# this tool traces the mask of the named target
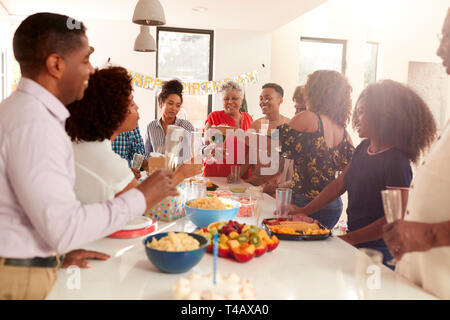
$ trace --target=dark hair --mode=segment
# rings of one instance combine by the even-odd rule
[[[169,95],[173,94],[177,94],[181,99],[181,102],[183,102],[182,91],[183,93],[183,86],[181,82],[175,79],[168,81],[164,82],[162,87],[161,92],[158,97],[158,101],[160,105],[161,104],[167,99]]]
[[[295,101],[301,104],[305,104],[304,91],[304,86],[297,86],[295,89],[292,99],[295,103]]]
[[[346,126],[350,119],[352,102],[351,97],[352,88],[346,78],[339,72],[328,70],[319,70],[309,75],[308,80],[304,88],[304,94],[309,110],[316,113],[327,115],[336,123],[346,128]]]
[[[14,55],[20,66],[22,74],[33,76],[40,72],[45,66],[45,61],[49,55],[56,53],[62,56],[81,45],[81,38],[85,33],[86,29],[83,23],[76,21],[68,16],[51,13],[36,13],[26,18],[19,26],[15,32],[13,40],[13,45]]]
[[[282,98],[284,96],[284,92],[283,88],[279,85],[275,83],[267,83],[262,86],[262,89],[271,88],[273,89],[281,95]]]
[[[130,98],[132,91],[131,77],[125,68],[114,66],[103,69],[96,69],[94,73],[90,76],[89,85],[85,92],[82,100],[76,101],[68,105],[67,107],[71,115],[66,122],[66,131],[73,141],[102,141],[111,137],[125,119],[130,105]]]
[[[385,146],[391,146],[405,153],[411,161],[416,162],[421,154],[431,145],[435,138],[436,132],[436,126],[434,118],[429,108],[422,98],[410,88],[400,83],[390,80],[385,80],[369,85],[361,94],[358,101],[364,101],[364,115],[367,120],[370,132],[378,142]],[[353,114],[353,127],[359,126],[359,110],[358,105]]]

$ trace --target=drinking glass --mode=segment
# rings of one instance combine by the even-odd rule
[[[231,178],[231,184],[239,184],[240,180],[240,166],[231,166],[231,174],[230,172]]]
[[[133,155],[132,168],[140,170],[144,159],[144,155],[143,155],[136,153]]]
[[[382,190],[381,193],[383,204],[384,211],[386,219],[388,223],[392,223],[398,220],[401,220],[403,211],[402,208],[402,202],[401,191],[397,189],[398,190],[394,190]],[[388,265],[395,266],[396,262],[394,258],[391,260],[386,262]]]
[[[190,187],[191,195],[191,201],[192,199],[196,199],[199,197],[206,197],[206,181],[204,180],[199,179],[191,182],[191,189]]]
[[[261,214],[263,198],[263,191],[262,187],[250,187],[249,190],[251,202],[252,200],[254,204],[253,213],[253,215],[255,220],[255,224],[258,228],[259,227]]]
[[[276,191],[276,203],[277,215],[280,216],[286,216],[290,209],[291,205],[292,194],[292,190],[288,188],[277,188]]]

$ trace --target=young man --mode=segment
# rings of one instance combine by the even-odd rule
[[[280,114],[280,107],[283,102],[284,91],[281,86],[275,83],[268,83],[262,86],[262,90],[260,96],[260,107],[264,115],[265,116],[254,121],[250,127],[258,132],[263,131],[264,134],[268,134],[282,124],[288,123],[290,119]],[[247,181],[254,185],[264,185],[265,191],[271,194],[274,190],[274,186],[278,185],[278,178],[279,174],[270,177],[262,175],[261,172],[262,165],[258,163],[256,164],[248,164],[241,166],[240,172],[242,177],[251,167],[252,176]]]
[[[107,259],[108,255],[80,250],[69,252],[81,245],[101,238],[117,230],[129,221],[168,196],[178,194],[169,172],[157,172],[137,187],[110,201],[82,206],[75,196],[74,189],[75,176],[74,157],[71,142],[65,131],[65,121],[70,115],[65,105],[82,98],[93,70],[88,57],[94,50],[89,45],[84,25],[66,16],[49,13],[37,13],[26,18],[16,30],[13,41],[14,54],[20,65],[22,76],[16,91],[0,104],[0,299],[42,299],[46,297],[56,280],[60,254],[68,253],[64,262],[85,266],[85,258]]]
[[[134,154],[137,153],[145,156],[145,148],[143,140],[140,132],[139,125],[134,130],[126,132],[120,133],[112,143],[112,148],[114,152],[118,154],[122,158],[128,161],[128,164],[137,179],[141,178],[140,177],[140,170],[132,168],[132,165]],[[147,157],[142,164],[141,168],[147,168]]]

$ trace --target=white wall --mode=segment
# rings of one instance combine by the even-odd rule
[[[270,60],[271,34],[258,32],[251,32],[219,29],[214,31],[214,64],[213,80],[220,80],[254,70],[258,71],[258,82],[245,87],[249,111],[252,115],[260,116],[259,101],[260,87],[269,80],[270,72]],[[142,53],[133,51],[134,40],[139,32],[139,26],[130,22],[84,21],[88,29],[87,33],[91,45],[96,48],[91,60],[93,65],[99,67],[103,65],[110,56],[112,63],[123,66],[129,70],[138,71],[151,76],[155,76],[156,64],[156,53]],[[154,119],[155,99],[155,92],[153,91],[136,87],[134,92],[135,100],[139,107],[140,119],[139,123],[143,134],[148,123]],[[220,94],[213,97],[213,110],[222,109],[222,104]],[[156,40],[156,28],[151,27],[151,34]],[[266,65],[265,69],[261,68],[262,63]]]
[[[245,87],[246,96],[249,112],[255,119],[262,116],[259,105],[259,97],[262,85],[270,81],[270,73],[271,47],[272,37],[270,33],[253,32],[249,31],[229,30],[220,29],[215,31],[214,78],[220,80],[230,76],[237,75],[255,70],[257,71],[257,82],[249,85]],[[221,95],[219,94],[213,98],[213,110],[223,110],[222,104]],[[265,68],[261,67],[264,63]]]
[[[379,54],[378,79],[392,79],[406,84],[408,77],[408,61],[436,62],[441,63],[441,59],[435,55],[438,45],[436,34],[440,33],[447,10],[450,5],[450,0],[329,0],[328,2],[273,32],[272,47],[271,80],[282,84],[288,91],[287,95],[291,97],[298,80],[299,61],[298,63],[300,37],[309,37],[332,38],[348,40],[347,45],[347,66],[346,75],[353,88],[353,101],[355,102],[359,94],[363,90],[364,48],[366,41],[380,42]],[[292,116],[294,109],[285,106],[284,111]],[[353,132],[354,140],[360,141]]]

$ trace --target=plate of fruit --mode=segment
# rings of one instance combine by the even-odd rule
[[[324,240],[331,236],[331,231],[325,227],[317,221],[310,222],[300,221],[290,221],[289,219],[282,217],[278,218],[270,219],[263,219],[263,225],[269,235],[275,235],[281,240]]]
[[[196,233],[205,237],[208,239],[209,243],[206,251],[212,253],[213,250],[212,239],[215,234],[219,234],[218,247],[218,255],[225,258],[226,257],[231,258],[239,262],[247,262],[251,260],[255,257],[259,257],[276,249],[279,243],[277,236],[273,235],[270,237],[266,230],[251,225],[241,224],[236,221],[229,220],[229,221],[216,222],[212,223],[206,228],[202,228],[198,231]]]

